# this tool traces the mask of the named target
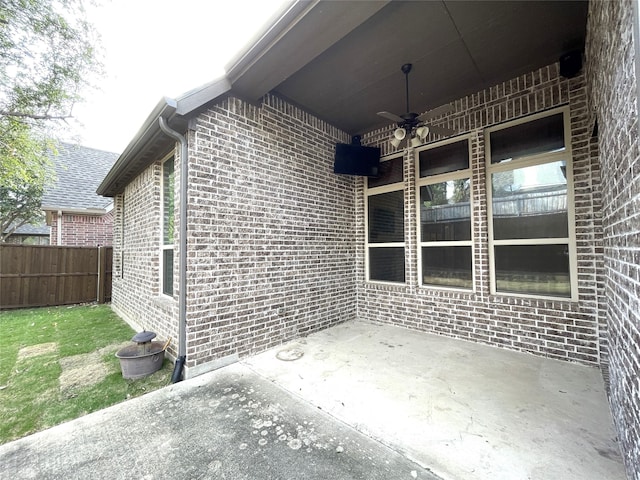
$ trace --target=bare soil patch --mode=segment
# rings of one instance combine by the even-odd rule
[[[18,352],[18,360],[22,360],[24,359],[46,354],[55,353],[57,350],[57,343],[53,342],[45,343],[33,345],[21,348]]]
[[[60,359],[60,364],[62,368],[62,372],[59,378],[60,390],[63,396],[68,397],[72,396],[79,390],[96,384],[102,381],[106,376],[114,371],[114,368],[106,364],[102,358],[107,353],[116,351],[123,346],[131,342],[124,342],[106,346],[96,351],[85,354],[77,355]]]

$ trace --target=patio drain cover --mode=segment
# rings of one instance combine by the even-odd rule
[[[276,355],[276,358],[283,361],[293,361],[297,360],[303,356],[304,352],[298,348],[293,347],[279,351]]]

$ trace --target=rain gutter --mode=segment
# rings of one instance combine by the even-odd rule
[[[179,382],[182,378],[182,374],[186,359],[186,285],[187,237],[187,188],[188,184],[187,180],[188,170],[188,146],[185,137],[178,132],[170,128],[164,117],[159,117],[158,120],[160,129],[167,135],[178,142],[180,146],[180,178],[179,239],[179,293],[178,297],[179,317],[179,328],[178,355],[175,362],[171,382],[174,383]]]
[[[96,208],[87,208],[69,207],[48,205],[44,205],[40,208],[45,211],[57,212],[61,211],[65,213],[71,214],[90,215],[104,215],[108,213],[112,209]]]
[[[177,104],[176,100],[164,97],[151,112],[134,138],[125,149],[120,156],[97,189],[97,194],[111,198],[124,189],[134,176],[158,158],[140,159],[141,153],[146,152],[160,134],[158,130],[158,118],[172,119],[175,115]]]

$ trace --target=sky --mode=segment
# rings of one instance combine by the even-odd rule
[[[123,151],[157,103],[165,96],[172,98],[224,75],[224,67],[288,1],[284,0],[104,0],[102,7],[89,7],[89,18],[101,36],[101,57],[105,74],[93,80],[97,89],[84,92],[85,101],[75,105],[73,113],[75,121],[70,124],[65,140],[85,146],[118,153]]]

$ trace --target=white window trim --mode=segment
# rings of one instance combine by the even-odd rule
[[[406,208],[403,213],[403,217],[405,236],[405,241],[401,242],[377,243],[369,243],[369,213],[368,200],[369,196],[398,191],[402,191],[404,199],[406,203],[406,195],[405,190],[406,180],[404,172],[404,152],[384,156],[379,160],[382,162],[389,161],[398,158],[402,158],[403,170],[403,178],[401,182],[368,188],[368,179],[364,177],[364,216],[365,238],[365,279],[367,283],[397,286],[403,286],[407,285],[407,264],[406,266],[407,254],[406,240],[407,230],[406,219],[407,215]],[[405,278],[404,282],[394,282],[370,279],[369,256],[370,247],[372,248],[393,247],[404,248]]]
[[[161,160],[160,185],[160,232],[159,271],[159,292],[161,297],[168,298],[174,298],[173,292],[170,296],[164,292],[164,254],[165,250],[173,250],[175,256],[175,244],[164,244],[164,173],[165,163],[169,160],[173,158],[174,164],[174,176],[175,174],[175,153],[173,151]],[[172,290],[175,291],[175,275],[173,275],[174,280]],[[175,190],[175,179],[174,181],[174,192]]]
[[[475,241],[473,232],[474,216],[474,198],[475,188],[473,180],[472,157],[472,139],[470,134],[465,134],[429,144],[415,149],[414,154],[415,180],[416,222],[417,242],[418,284],[421,288],[463,292],[468,293],[476,290],[474,245]],[[441,241],[423,242],[421,236],[420,199],[420,186],[441,183],[453,180],[467,179],[470,181],[470,240],[450,241]],[[467,246],[471,248],[472,268],[472,288],[455,287],[423,283],[422,264],[422,246],[427,247]],[[467,169],[459,170],[420,178],[420,167],[419,152],[443,146],[465,140],[468,142],[468,155],[469,165]]]
[[[563,106],[484,129],[486,172],[486,187],[488,230],[489,267],[490,271],[490,294],[495,295],[525,298],[545,299],[557,301],[578,301],[578,284],[577,255],[575,225],[575,196],[573,174],[573,161],[571,141],[572,137],[571,132],[570,111],[568,106]],[[541,164],[556,162],[561,160],[566,161],[567,198],[568,237],[554,238],[494,240],[493,224],[492,197],[492,174],[497,172],[513,170]],[[494,247],[502,245],[543,245],[545,244],[567,244],[569,255],[569,269],[571,296],[566,297],[498,291],[496,287],[495,260]],[[565,148],[562,152],[552,152],[527,156],[523,158],[491,165],[490,133],[499,130],[526,123],[559,113],[563,113],[563,121]]]

